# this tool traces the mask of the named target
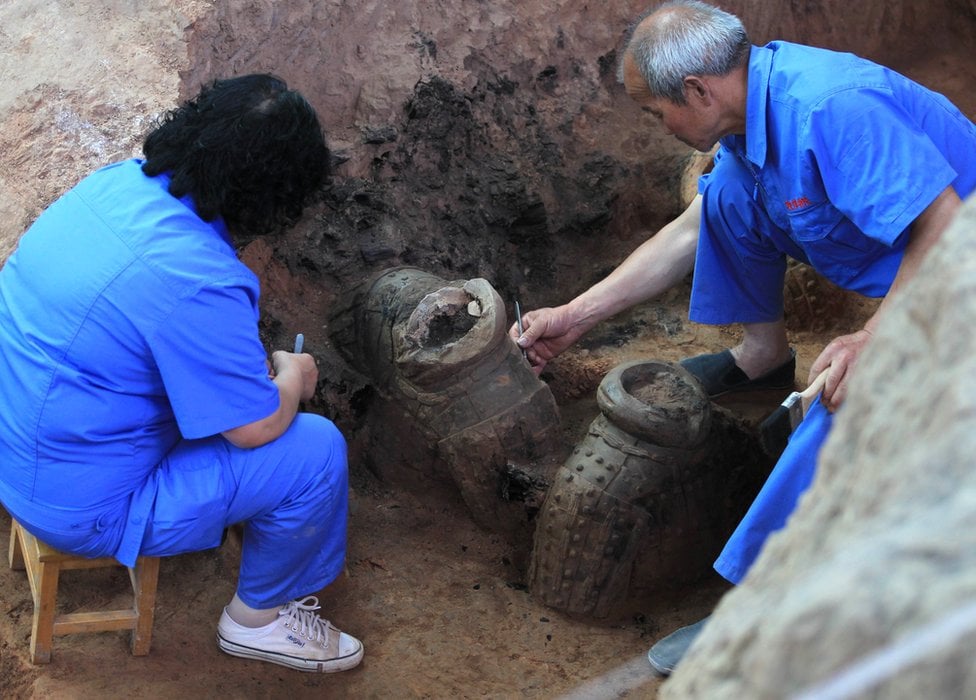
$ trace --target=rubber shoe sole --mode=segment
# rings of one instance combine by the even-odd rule
[[[679,629],[665,637],[654,645],[648,652],[647,657],[650,664],[657,673],[663,676],[668,676],[673,672],[703,628],[708,620],[707,616],[705,619],[693,624]]]
[[[364,654],[364,649],[361,642],[353,653],[327,660],[319,660],[273,652],[232,642],[222,637],[218,631],[217,640],[219,648],[226,653],[238,657],[249,659],[266,661],[306,672],[332,673],[352,669],[360,663]]]

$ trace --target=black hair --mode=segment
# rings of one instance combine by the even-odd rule
[[[284,81],[272,75],[258,74],[218,80],[203,88],[198,96],[163,115],[145,139],[143,172],[151,177],[166,172],[172,176],[168,192],[177,197],[192,195],[198,213],[206,222],[222,217],[233,235],[250,236],[274,233],[297,222],[306,206],[319,194],[329,175],[329,151],[315,111],[297,91],[289,90]]]

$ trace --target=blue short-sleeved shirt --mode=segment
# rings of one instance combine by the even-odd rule
[[[754,184],[753,197],[765,212],[766,225],[753,235],[747,257],[757,262],[752,269],[724,264],[701,254],[696,262],[691,319],[706,323],[770,321],[771,310],[781,309],[781,301],[755,302],[743,289],[764,289],[763,295],[782,294],[782,281],[763,278],[782,274],[782,265],[762,264],[788,255],[810,265],[838,285],[873,297],[886,294],[901,262],[908,227],[949,184],[964,198],[976,188],[976,126],[945,98],[884,67],[852,55],[783,42],[773,42],[764,47],[752,47],[749,61],[746,134],[723,137],[717,158],[735,158],[751,174]],[[707,193],[710,178],[720,176],[720,167],[701,178],[700,190]]]
[[[278,390],[268,377],[265,352],[258,335],[258,280],[238,259],[223,223],[200,220],[189,198],[179,200],[168,193],[168,176],[146,177],[138,160],[129,160],[97,170],[49,207],[25,234],[0,273],[0,483],[0,501],[27,519],[40,515],[53,527],[92,517],[108,518],[129,516],[124,547],[137,550],[144,518],[152,504],[138,494],[153,469],[181,439],[209,436],[264,418],[278,409]]]

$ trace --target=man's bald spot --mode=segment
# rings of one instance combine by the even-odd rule
[[[669,27],[680,20],[682,15],[688,16],[694,13],[692,8],[677,5],[667,5],[650,11],[638,22],[633,31],[630,44],[635,40],[659,37],[667,32]]]
[[[640,93],[649,95],[650,91],[647,80],[640,68],[633,54],[633,47],[635,42],[642,41],[649,38],[655,40],[667,32],[668,27],[677,21],[681,14],[690,14],[690,9],[682,6],[665,6],[647,11],[634,27],[626,48],[621,66],[622,70],[622,77],[628,92],[633,95]]]

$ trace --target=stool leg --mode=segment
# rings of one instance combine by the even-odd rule
[[[8,553],[8,559],[10,568],[14,570],[25,570],[22,544],[19,537],[18,530],[18,524],[12,520],[11,523],[9,548]]]
[[[159,567],[159,557],[139,557],[134,568],[128,570],[133,591],[133,607],[128,609],[73,613],[58,616],[56,600],[61,569],[85,569],[117,566],[118,562],[108,558],[87,559],[54,550],[12,521],[10,544],[8,555],[11,568],[26,568],[34,606],[30,647],[30,661],[35,664],[50,663],[56,621],[59,634],[122,629],[132,629],[131,646],[133,655],[141,656],[149,653],[151,641]]]
[[[132,632],[131,647],[133,655],[138,656],[147,655],[150,649],[154,616],[155,603],[159,566],[159,559],[155,557],[139,557],[134,570],[130,570],[130,575],[132,579],[135,601],[135,605],[138,616],[135,627]]]
[[[50,661],[53,639],[53,631],[56,608],[56,598],[60,569],[59,564],[39,562],[36,587],[32,592],[34,596],[34,611],[30,650],[31,661],[35,664],[45,664]]]

